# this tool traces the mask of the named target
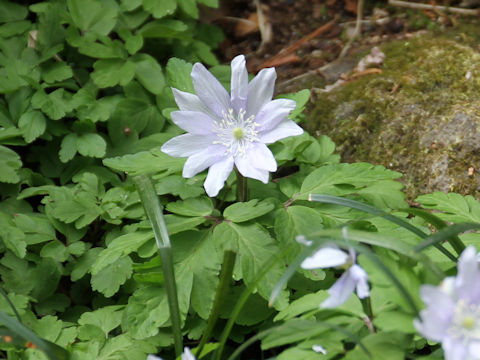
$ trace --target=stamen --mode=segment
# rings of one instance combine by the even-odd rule
[[[214,131],[219,138],[212,143],[222,145],[226,147],[225,155],[244,156],[251,143],[259,141],[257,128],[259,124],[255,122],[255,116],[252,115],[245,119],[246,112],[244,109],[240,109],[236,115],[231,107],[228,112],[222,111],[222,119],[221,119],[214,122],[215,127]]]
[[[459,339],[466,343],[472,340],[480,341],[480,306],[473,304],[469,304],[463,300],[459,300],[455,308],[452,323],[448,330],[452,337]]]

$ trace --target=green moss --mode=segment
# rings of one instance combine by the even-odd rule
[[[480,65],[480,56],[473,49],[443,37],[424,36],[402,41],[391,42],[382,48],[386,56],[382,74],[368,75],[351,82],[334,92],[326,94],[320,93],[314,108],[310,113],[307,127],[310,132],[319,131],[332,137],[345,161],[366,161],[387,166],[405,174],[404,179],[407,194],[411,200],[419,194],[435,190],[452,191],[474,194],[480,189],[479,176],[469,176],[467,172],[469,167],[480,165],[480,105]]]

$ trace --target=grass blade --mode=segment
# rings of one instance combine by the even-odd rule
[[[480,223],[462,223],[460,224],[455,224],[442,229],[435,233],[424,239],[424,241],[415,247],[415,251],[421,251],[429,246],[438,244],[448,239],[461,233],[469,230],[480,229]]]
[[[144,175],[133,177],[134,182],[136,186],[146,213],[152,227],[162,262],[162,269],[164,274],[165,284],[173,334],[175,351],[177,357],[181,356],[183,349],[180,314],[179,308],[177,291],[175,278],[171,245],[161,206],[153,185],[150,179]]]
[[[382,210],[372,206],[353,200],[345,198],[327,195],[315,194],[309,194],[309,200],[312,201],[333,204],[352,208],[381,217],[394,223],[413,233],[422,239],[428,238],[428,234],[400,218],[393,215],[389,214]],[[456,262],[457,258],[440,244],[436,242],[435,247],[451,260]]]

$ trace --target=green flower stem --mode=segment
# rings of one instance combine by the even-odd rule
[[[207,324],[206,328],[203,335],[200,343],[196,350],[196,357],[199,358],[203,348],[209,339],[211,335],[217,320],[219,316],[221,307],[225,299],[232,277],[235,262],[236,258],[236,254],[232,251],[228,250],[224,252],[224,256],[223,261],[219,282],[215,296],[214,302]]]
[[[166,291],[172,327],[175,351],[177,357],[181,356],[183,349],[180,315],[175,277],[174,271],[173,260],[171,245],[161,206],[153,185],[150,179],[144,175],[140,175],[133,178],[145,210],[151,224],[155,237],[158,249],[162,262],[162,269],[164,273]]]
[[[248,198],[247,178],[240,174],[240,172],[235,167],[235,170],[237,178],[237,198],[239,202],[246,202]]]
[[[220,313],[221,306],[226,296],[230,282],[232,278],[233,271],[236,258],[236,253],[230,250],[226,250],[224,253],[219,283],[216,291],[214,303],[208,320],[207,325],[199,345],[196,350],[196,356],[199,357],[205,345],[210,337]],[[237,200],[240,202],[246,202],[248,198],[248,194],[247,179],[235,168],[237,179]]]
[[[373,334],[376,330],[373,324],[373,320],[374,316],[372,308],[371,299],[370,297],[367,297],[363,299],[360,299],[362,306],[363,309],[367,317],[366,321],[369,329]]]

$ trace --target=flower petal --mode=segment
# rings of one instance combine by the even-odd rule
[[[270,144],[287,137],[300,135],[303,133],[303,129],[291,120],[287,119],[279,124],[278,126],[270,131],[263,133],[259,133],[259,141],[265,144]]]
[[[181,356],[181,360],[196,360],[196,359],[188,347],[184,347],[184,351],[182,355]]]
[[[473,360],[467,356],[467,349],[466,345],[462,342],[461,338],[459,339],[455,339],[451,337],[447,337],[449,338],[444,339],[442,343],[442,347],[444,351],[445,360]]]
[[[356,284],[355,279],[351,275],[351,271],[345,271],[341,276],[328,291],[330,295],[321,305],[322,308],[334,308],[339,306],[343,304],[350,296],[353,292],[355,288]]]
[[[209,169],[207,177],[204,183],[204,187],[206,191],[208,196],[212,197],[216,196],[223,187],[227,178],[233,169],[234,162],[233,157],[226,157],[225,159],[215,163]]]
[[[264,132],[272,130],[279,124],[283,121],[286,120],[291,111],[296,108],[296,102],[292,100],[288,99],[277,99],[269,102],[262,107],[256,116],[255,121],[260,125],[257,130],[260,132]]]
[[[228,113],[229,108],[231,108],[230,97],[225,89],[215,77],[200,63],[195,63],[191,74],[194,87],[196,94],[205,105],[218,116],[221,118],[223,113]]]
[[[268,183],[269,177],[269,171],[256,168],[253,164],[253,159],[246,156],[236,156],[235,159],[235,164],[240,173],[245,177],[247,177],[259,180],[266,184]]]
[[[336,267],[344,264],[349,260],[349,255],[340,249],[336,247],[332,246],[326,246],[321,248],[312,255],[308,257],[300,264],[303,269],[314,269],[321,268]]]
[[[232,60],[231,67],[231,102],[233,109],[237,112],[241,109],[245,110],[248,92],[248,73],[246,68],[245,59],[244,55],[239,55]]]
[[[476,304],[480,303],[480,286],[478,286],[478,280],[480,277],[480,267],[478,262],[476,249],[472,246],[468,246],[462,253],[457,264],[458,271],[455,284],[456,284],[457,293],[459,298]]]
[[[205,149],[212,144],[216,137],[213,136],[196,135],[188,134],[184,134],[175,137],[163,144],[161,148],[162,152],[174,157],[187,157],[195,154]]]
[[[370,296],[370,294],[368,282],[368,275],[362,267],[356,264],[353,264],[348,271],[350,271],[351,275],[355,280],[356,284],[356,288],[357,296],[361,299],[363,299],[369,296]]]
[[[172,120],[175,124],[184,130],[190,133],[198,135],[213,135],[213,130],[215,127],[214,120],[209,116],[202,112],[194,111],[175,111],[171,113]]]
[[[272,99],[274,91],[274,86],[276,78],[276,73],[274,68],[269,68],[265,69],[262,69],[253,80],[249,83],[248,88],[247,109],[247,116],[255,115],[259,112],[262,107]]]
[[[225,150],[224,146],[218,145],[211,145],[205,149],[190,156],[185,163],[183,170],[182,176],[186,178],[190,178],[194,176],[198,173],[213,165],[215,163],[221,161],[224,156]]]
[[[252,166],[260,170],[266,170],[270,172],[273,172],[277,170],[277,164],[275,158],[269,148],[265,144],[261,143],[252,143],[252,146],[249,147],[246,152],[246,157],[252,160]]]
[[[202,112],[208,115],[213,118],[218,116],[210,110],[200,99],[197,95],[190,93],[181,91],[175,88],[171,88],[176,102],[180,110],[185,111],[197,111]]]

